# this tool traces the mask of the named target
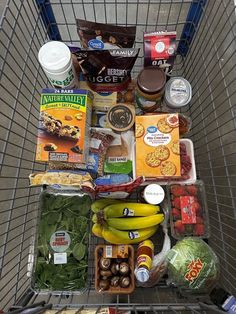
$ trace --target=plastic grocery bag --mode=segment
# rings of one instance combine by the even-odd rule
[[[156,285],[167,271],[167,268],[166,257],[171,247],[171,242],[168,233],[169,210],[169,209],[166,201],[165,200],[162,204],[162,209],[164,213],[165,217],[165,218],[161,225],[163,229],[164,235],[165,233],[163,245],[161,252],[157,254],[153,257],[152,267],[150,271],[150,277],[148,281],[144,283],[137,282],[137,286],[148,287],[152,287]]]

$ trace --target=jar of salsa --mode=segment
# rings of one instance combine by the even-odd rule
[[[138,106],[144,111],[148,112],[152,112],[158,109],[164,92],[166,80],[166,75],[163,70],[157,67],[153,66],[149,66],[144,68],[140,73],[137,79],[136,94],[136,101]]]

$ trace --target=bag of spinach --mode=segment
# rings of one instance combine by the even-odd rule
[[[40,200],[41,217],[38,228],[38,240],[36,248],[37,257],[35,267],[34,288],[38,290],[51,290],[56,291],[61,290],[66,291],[73,290],[82,291],[86,288],[88,263],[89,213],[92,200],[88,194],[81,192],[74,192],[49,189],[41,193]]]

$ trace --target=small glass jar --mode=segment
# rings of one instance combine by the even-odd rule
[[[137,104],[143,111],[148,112],[152,112],[156,110],[160,107],[161,100],[164,93],[165,86],[166,80],[166,75],[163,70],[162,70],[157,67],[153,66],[149,66],[144,68],[140,73],[137,79],[136,94],[136,100]]]

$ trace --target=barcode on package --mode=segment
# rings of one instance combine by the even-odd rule
[[[54,253],[54,264],[67,264],[67,253]]]
[[[112,246],[106,246],[105,249],[105,257],[108,258],[112,258]]]

